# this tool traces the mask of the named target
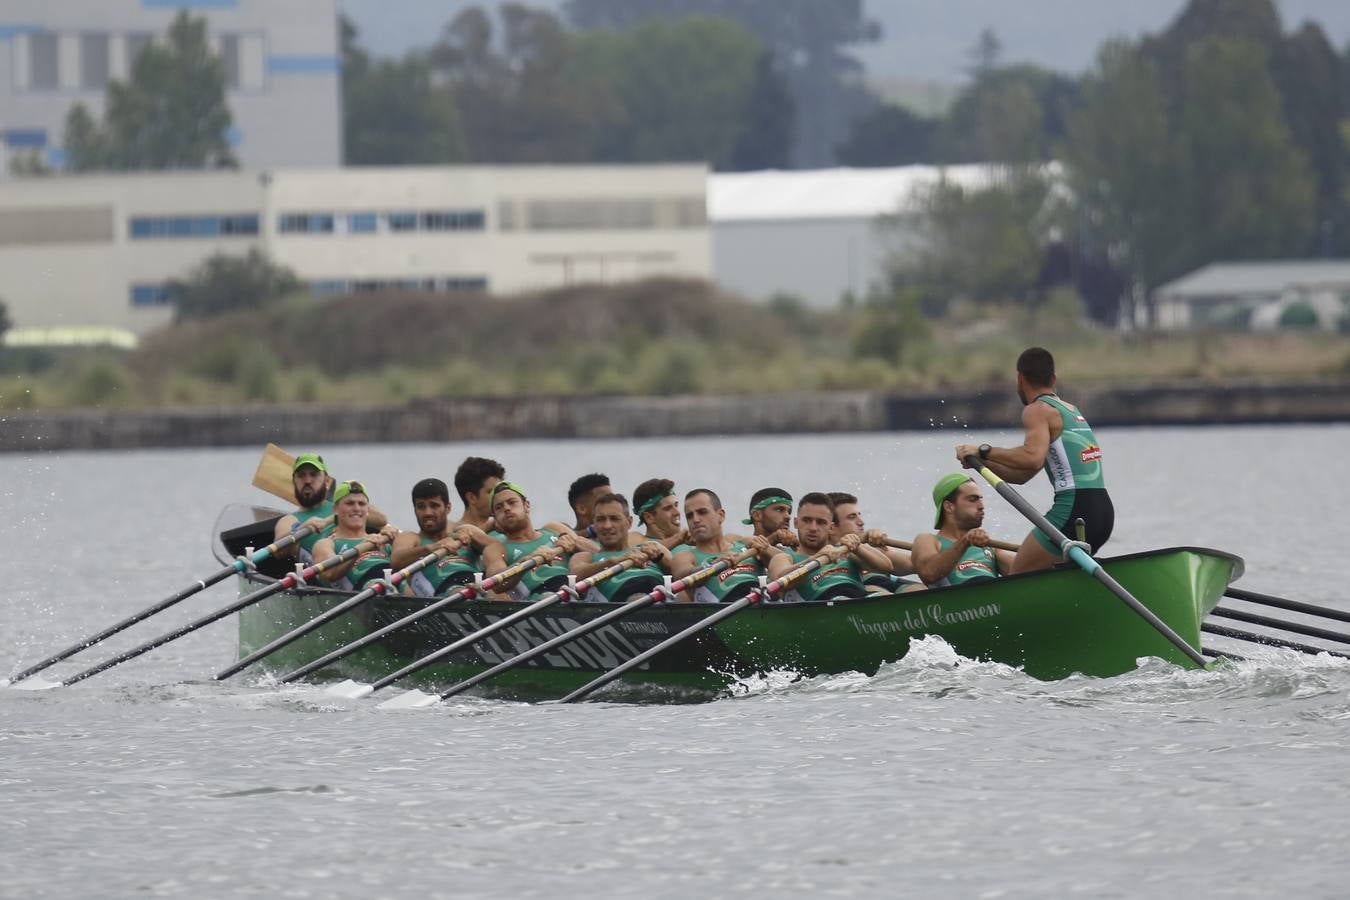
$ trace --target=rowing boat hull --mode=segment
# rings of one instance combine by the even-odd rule
[[[672,689],[669,698],[695,698],[724,689],[733,678],[769,671],[790,671],[806,677],[855,671],[869,674],[905,655],[912,639],[937,634],[964,657],[1006,663],[1042,680],[1054,680],[1076,673],[1105,677],[1133,670],[1141,657],[1158,657],[1187,668],[1195,665],[1100,584],[1077,568],[1062,568],[916,593],[823,603],[778,603],[755,606],[668,650],[623,679],[631,685]],[[718,605],[657,604],[608,625],[489,682],[487,693],[527,697],[559,696],[715,612]],[[1197,548],[1172,548],[1102,560],[1108,572],[1193,646],[1200,647],[1200,624],[1242,569],[1241,559],[1222,552]],[[324,669],[320,676],[371,681],[521,608],[517,603],[470,600],[434,614]],[[615,608],[611,604],[557,604],[420,672],[404,686],[445,687]],[[401,597],[375,600],[276,653],[262,663],[273,671],[286,672],[426,605],[426,600]],[[326,589],[278,593],[240,612],[240,655],[246,655],[350,596]],[[241,592],[256,590],[260,583],[241,578]]]

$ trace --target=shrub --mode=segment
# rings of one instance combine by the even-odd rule
[[[1283,329],[1316,329],[1319,325],[1319,320],[1315,310],[1310,304],[1301,301],[1288,304],[1281,313],[1279,319],[1279,327]]]

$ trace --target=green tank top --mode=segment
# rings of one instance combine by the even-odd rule
[[[696,600],[701,596],[708,602],[723,602],[728,594],[734,589],[746,583],[757,585],[759,575],[764,574],[764,570],[755,557],[738,565],[724,570],[701,584],[696,591]],[[716,563],[725,551],[709,553],[698,550],[694,545],[682,544],[672,550],[673,555],[683,552],[692,552],[696,561],[696,570],[705,568]],[[742,541],[735,541],[729,551],[739,553],[747,548]]]
[[[835,563],[823,564],[795,583],[793,589],[802,600],[808,601],[815,600],[828,591],[840,585],[851,584],[863,590],[862,573],[851,555]],[[792,550],[788,550],[795,566],[808,562],[812,559],[811,555]]]
[[[312,518],[323,518],[333,514],[333,504],[327,499],[317,506],[311,509],[297,509],[292,514],[297,518],[297,528],[302,526]],[[314,544],[320,539],[321,535],[316,532],[308,535],[299,541],[299,547],[312,553]]]
[[[481,563],[479,552],[471,546],[462,546],[453,554],[449,554],[441,558],[435,565],[430,567],[429,578],[439,584],[450,576],[462,572],[479,572]],[[436,543],[436,539],[430,539],[419,535],[419,546],[425,546]]]
[[[344,577],[353,589],[359,589],[370,579],[380,577],[385,569],[391,566],[388,544],[379,548],[368,550],[358,555],[354,564]],[[339,554],[363,542],[365,538],[349,538],[333,537],[334,548]]]
[[[994,548],[970,546],[961,556],[948,574],[931,586],[952,586],[983,579],[995,578],[999,575],[997,557]],[[948,538],[937,535],[940,551],[944,551],[955,543]]]
[[[508,541],[503,533],[492,531],[491,536],[501,541],[505,549],[507,566],[513,566],[530,553],[549,543],[559,535],[549,529],[539,529],[540,537],[530,541],[516,542]],[[544,583],[560,575],[565,576],[570,573],[565,557],[558,563],[537,565],[525,573],[521,578],[519,586],[524,588],[524,594],[531,594]]]
[[[624,585],[638,579],[648,580],[653,576],[659,579],[665,574],[654,562],[641,567],[634,566],[604,580],[593,588],[611,602],[618,597],[626,597],[631,591],[624,591]],[[599,551],[591,553],[592,561],[601,562],[623,556],[630,552],[630,548],[617,551]]]
[[[1035,399],[1052,407],[1060,414],[1062,425],[1061,434],[1050,445],[1045,458],[1044,469],[1056,494],[1083,489],[1105,489],[1102,461],[1102,452],[1091,427],[1081,413],[1052,394],[1042,394]]]

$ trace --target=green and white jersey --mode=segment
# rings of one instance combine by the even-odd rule
[[[995,548],[970,546],[961,556],[948,574],[930,586],[932,587],[953,586],[977,580],[994,578],[1000,575]],[[945,551],[956,542],[937,534],[940,551]]]
[[[797,581],[791,589],[781,596],[782,600],[801,601],[810,601],[818,599],[832,590],[845,585],[856,586],[860,595],[865,592],[862,579],[862,571],[850,554],[837,563],[824,563]],[[793,550],[788,550],[794,564],[794,568],[811,560],[812,555]]]
[[[344,577],[333,585],[345,590],[361,590],[367,582],[382,575],[383,570],[391,566],[389,547],[385,546],[367,550],[358,555],[355,562]],[[339,554],[364,542],[366,538],[347,538],[333,537],[334,548]]]
[[[609,578],[590,588],[585,597],[588,602],[602,602],[625,601],[635,593],[646,593],[652,589],[654,583],[661,583],[664,573],[656,564],[650,563],[640,567],[631,567]],[[598,563],[619,558],[627,555],[631,550],[627,548],[619,551],[598,551],[591,554],[592,560]]]
[[[291,513],[297,518],[297,523],[293,531],[297,530],[311,519],[324,518],[333,514],[334,510],[332,501],[326,500],[311,509],[297,509]],[[314,532],[301,539],[298,543],[301,561],[309,565],[313,561],[312,556],[313,546],[322,536],[318,532]]]
[[[1051,394],[1042,394],[1035,399],[1052,407],[1060,414],[1062,426],[1060,435],[1050,444],[1045,458],[1044,469],[1056,493],[1086,489],[1105,489],[1101,450],[1090,425],[1078,410]]]
[[[455,553],[444,556],[434,564],[416,572],[410,580],[411,589],[417,597],[435,597],[455,587],[473,582],[473,575],[481,570],[481,557],[477,550],[470,546],[463,546]],[[427,546],[436,542],[436,540],[419,535],[419,546]]]
[[[706,580],[695,589],[693,598],[695,602],[722,603],[732,591],[746,584],[757,586],[759,576],[766,572],[757,559],[752,557],[736,566],[731,567]],[[729,551],[711,553],[700,551],[695,545],[681,544],[672,550],[672,555],[690,551],[696,559],[696,570],[700,570],[716,563],[725,552],[743,553],[747,546],[741,541],[735,541]]]
[[[569,572],[566,556],[560,562],[535,566],[524,574],[510,592],[514,599],[523,600],[549,582],[555,583],[559,576],[565,579]],[[560,535],[550,529],[539,529],[539,537],[533,540],[516,542],[510,541],[501,532],[495,531],[489,534],[503,543],[507,566],[513,566],[529,554],[554,541]]]

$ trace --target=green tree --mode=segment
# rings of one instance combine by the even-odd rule
[[[285,267],[273,263],[256,247],[243,258],[217,254],[207,259],[184,280],[172,280],[168,286],[169,296],[176,307],[176,321],[209,318],[240,310],[263,309],[283,297],[301,290],[301,284],[293,272]]]
[[[1067,115],[1077,100],[1077,87],[1065,77],[1032,65],[1018,65],[980,71],[974,81],[961,92],[948,113],[936,143],[937,157],[944,162],[1022,162],[1053,159],[1055,145],[1065,136]]]
[[[13,156],[9,163],[9,171],[12,176],[18,178],[47,176],[53,174],[54,170],[46,163],[39,151],[35,150],[25,153],[20,153]]]
[[[344,133],[344,161],[351,165],[399,165],[462,162],[468,157],[450,92],[433,84],[431,65],[423,54],[411,53],[401,59],[372,61],[366,51],[358,45],[355,27],[346,17],[341,18]]]
[[[756,64],[754,83],[743,110],[741,131],[732,154],[730,170],[743,171],[775,168],[780,169],[789,168],[792,139],[796,118],[796,105],[786,81],[779,69],[771,50],[763,50]]]
[[[920,116],[901,106],[894,104],[885,104],[854,122],[847,140],[836,148],[836,158],[843,165],[864,167],[895,166],[933,162],[939,124],[937,120]]]
[[[874,292],[868,296],[854,328],[853,349],[858,356],[879,358],[896,366],[907,362],[914,348],[927,342],[931,336],[931,327],[922,309],[919,291],[913,288],[898,288],[888,292]]]
[[[7,307],[3,300],[0,300],[0,349],[4,344],[4,336],[12,326],[12,320],[10,319]]]
[[[847,138],[852,121],[874,109],[878,100],[862,85],[863,66],[849,53],[853,46],[876,41],[882,33],[879,24],[865,15],[862,0],[566,0],[565,9],[569,20],[583,30],[628,30],[653,21],[675,21],[694,16],[712,16],[730,19],[758,38],[775,55],[796,107],[796,126],[792,144],[791,162],[800,168],[834,164],[834,148]]]
[[[67,118],[65,142],[68,168],[77,171],[100,169],[125,170],[183,168],[229,168],[237,165],[226,136],[232,121],[225,99],[225,74],[222,62],[212,51],[207,38],[206,18],[194,19],[183,10],[172,21],[165,42],[151,44],[136,56],[128,82],[110,81],[106,93],[106,110],[103,123],[97,126],[81,103],[73,107]]]
[[[708,160],[716,169],[731,168],[744,131],[744,115],[755,91],[763,52],[758,39],[733,23],[710,17],[695,17],[668,24],[653,22],[627,32],[597,31],[578,36],[574,62],[577,82],[601,87],[617,100],[621,114],[598,131],[597,158],[608,161]]]

